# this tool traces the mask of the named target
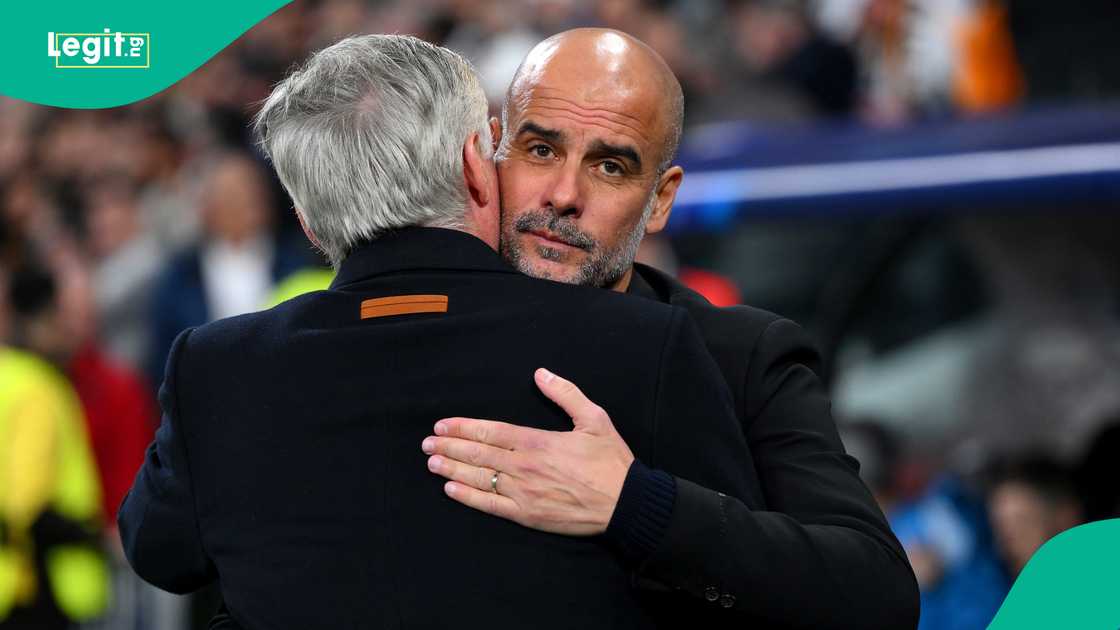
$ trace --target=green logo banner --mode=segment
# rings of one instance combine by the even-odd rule
[[[47,3],[10,2],[3,9],[8,40],[0,78],[0,94],[34,103],[69,108],[104,108],[129,104],[162,91],[192,72],[257,23],[292,0],[200,0],[190,3],[161,3],[120,0],[105,2],[61,0]]]

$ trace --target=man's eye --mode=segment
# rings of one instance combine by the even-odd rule
[[[604,161],[599,164],[599,167],[602,172],[607,175],[614,176],[621,175],[624,171],[621,165],[616,162],[610,161]]]
[[[536,157],[543,158],[547,158],[551,156],[552,152],[551,148],[546,145],[540,144],[533,146],[529,148],[530,153]]]

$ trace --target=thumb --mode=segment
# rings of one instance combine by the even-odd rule
[[[540,368],[534,374],[535,380],[542,393],[565,411],[571,418],[577,430],[582,429],[592,433],[598,433],[607,428],[612,427],[610,419],[604,410],[586,397],[576,385],[569,381],[552,373],[546,369]]]

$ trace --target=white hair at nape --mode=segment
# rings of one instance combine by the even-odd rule
[[[487,100],[471,64],[455,52],[406,35],[366,35],[347,38],[313,54],[306,63],[277,84],[252,122],[257,139],[299,212],[333,266],[337,267],[355,246],[391,230],[410,226],[461,227],[468,204],[463,177],[463,143],[477,131],[482,156],[489,159],[491,147]]]

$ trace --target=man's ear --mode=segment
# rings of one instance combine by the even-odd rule
[[[484,159],[480,146],[481,135],[476,132],[469,136],[463,146],[463,172],[468,194],[468,207],[465,215],[467,231],[484,241],[494,250],[498,250],[500,213],[500,205],[496,167],[491,159]]]
[[[321,251],[325,251],[312,231],[309,226],[303,212],[298,208],[293,208],[296,214],[302,229],[304,233],[314,246]]]
[[[491,117],[489,121],[492,141],[492,151],[496,154],[502,138],[502,127],[499,118],[495,117]]]
[[[496,194],[496,173],[492,161],[483,158],[480,148],[481,136],[476,132],[470,135],[463,146],[463,161],[464,177],[467,188],[470,203],[476,208],[484,208],[493,202]]]
[[[645,234],[653,234],[663,230],[669,219],[678,189],[683,180],[684,170],[679,166],[672,166],[659,178],[656,188],[654,206],[646,223]]]

